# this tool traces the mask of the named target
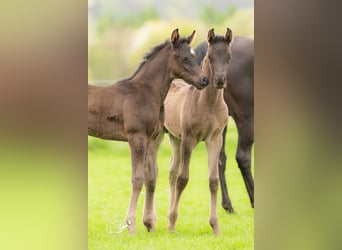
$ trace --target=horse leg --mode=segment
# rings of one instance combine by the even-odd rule
[[[173,151],[169,169],[169,182],[170,188],[169,207],[169,211],[171,211],[171,209],[174,203],[176,188],[176,182],[179,169],[180,159],[180,140],[169,133],[169,136],[172,147],[172,151]]]
[[[218,168],[218,164],[220,152],[220,150],[222,143],[222,138],[223,137],[219,136],[216,138],[211,138],[206,140],[206,144],[208,159],[209,181],[209,186],[211,197],[210,216],[209,223],[211,226],[215,234],[219,234],[220,232],[218,221],[217,212],[217,196],[219,177]]]
[[[251,205],[254,209],[254,181],[251,172],[251,150],[253,142],[253,138],[249,135],[252,135],[252,131],[250,130],[248,126],[239,129],[238,137],[239,137],[238,141],[238,145],[236,155],[236,159],[238,163],[239,168],[243,177],[246,188],[250,199]]]
[[[192,151],[192,150],[195,145],[195,141],[191,138],[185,138],[182,135],[183,139],[181,140],[180,149],[180,158],[179,171],[177,174],[177,178],[175,182],[175,192],[173,200],[173,203],[171,204],[171,208],[168,215],[169,220],[169,224],[168,228],[171,232],[175,230],[175,225],[178,215],[178,206],[180,198],[180,197],[188,182],[189,178],[189,164]]]
[[[130,202],[126,218],[126,222],[128,226],[129,233],[135,233],[136,216],[136,212],[137,202],[143,185],[144,179],[144,167],[146,159],[147,149],[147,136],[139,134],[128,135],[128,140],[130,148],[131,153],[132,171],[131,183],[132,187],[132,191],[130,199]]]
[[[155,231],[155,226],[157,218],[155,207],[154,197],[156,182],[158,174],[157,157],[158,150],[163,138],[163,133],[159,133],[161,134],[154,140],[150,142],[148,149],[147,161],[145,163],[145,168],[144,175],[146,194],[145,201],[143,218],[143,222],[149,232]]]
[[[222,196],[222,206],[226,211],[230,213],[234,213],[235,212],[232,206],[231,201],[229,197],[226,181],[225,175],[226,163],[226,159],[225,146],[226,136],[227,126],[226,126],[223,131],[222,136],[222,144],[218,166],[219,166],[219,172],[220,184]]]

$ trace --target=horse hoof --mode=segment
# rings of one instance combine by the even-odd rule
[[[152,226],[153,227],[147,227],[147,231],[150,232],[155,232],[156,230],[156,228]]]
[[[235,210],[231,207],[231,208],[226,209],[226,212],[230,214],[236,214]]]
[[[134,235],[135,233],[135,228],[128,228],[128,232],[130,235]]]
[[[169,225],[168,227],[168,231],[172,233],[175,232],[175,226],[173,226]]]
[[[155,227],[154,223],[145,221],[144,224],[147,229],[148,232],[154,232],[155,231]]]
[[[231,214],[235,214],[235,211],[233,207],[229,204],[223,204],[222,206],[226,211],[227,213]]]
[[[219,228],[215,228],[217,229],[213,229],[213,233],[216,235],[221,235],[221,232]]]

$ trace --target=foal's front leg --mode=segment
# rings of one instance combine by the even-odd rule
[[[179,171],[177,176],[175,192],[173,199],[173,203],[171,204],[171,208],[168,215],[169,219],[169,224],[168,228],[171,232],[175,230],[175,226],[178,215],[178,206],[180,198],[180,197],[188,182],[189,178],[189,165],[191,154],[193,149],[196,144],[195,140],[193,138],[189,137],[182,136],[182,139],[180,147],[180,160]]]
[[[136,212],[137,202],[143,185],[144,179],[144,167],[147,155],[147,137],[144,135],[135,133],[128,136],[128,140],[130,148],[131,153],[132,171],[132,175],[131,180],[132,188],[130,202],[126,218],[126,222],[128,226],[129,233],[135,233],[136,217]]]
[[[222,138],[221,136],[217,136],[217,138],[211,138],[206,140],[206,145],[208,157],[209,180],[209,186],[211,197],[210,216],[209,223],[211,226],[215,234],[219,234],[220,232],[218,221],[217,212],[217,195],[219,178],[218,169],[218,163],[222,142]]]

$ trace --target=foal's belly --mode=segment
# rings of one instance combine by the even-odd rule
[[[127,141],[127,137],[125,132],[123,128],[123,124],[122,122],[113,120],[107,117],[104,117],[98,114],[89,114],[88,112],[88,135],[96,137],[103,139],[112,140]]]

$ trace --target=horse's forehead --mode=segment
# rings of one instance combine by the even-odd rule
[[[180,47],[180,53],[186,54],[190,53],[191,54],[195,54],[194,50],[186,43],[183,43]]]
[[[221,43],[215,43],[209,47],[209,51],[212,53],[218,54],[222,54],[229,53],[229,49],[227,43],[223,42],[219,42]]]

